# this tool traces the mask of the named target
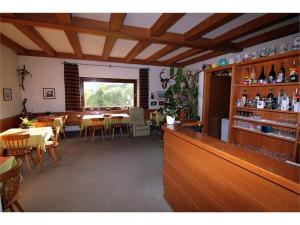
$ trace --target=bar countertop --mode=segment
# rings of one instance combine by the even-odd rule
[[[269,158],[260,154],[248,151],[242,148],[229,143],[224,142],[220,140],[204,134],[195,131],[188,127],[184,127],[178,124],[174,125],[164,125],[163,127],[164,131],[183,139],[199,147],[200,148],[239,166],[268,180],[294,192],[300,195],[300,167],[282,162],[274,159]]]

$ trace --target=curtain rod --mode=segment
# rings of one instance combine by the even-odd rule
[[[142,68],[136,67],[126,66],[122,66],[107,64],[99,65],[101,64],[96,64],[80,63],[72,63],[64,61],[62,64],[68,64],[79,65],[94,66],[107,67],[111,68],[112,67],[120,68],[135,69],[142,69]],[[148,68],[143,68],[145,69],[151,70]]]

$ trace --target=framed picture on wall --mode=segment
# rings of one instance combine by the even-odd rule
[[[165,92],[163,91],[157,91],[156,94],[156,99],[159,100],[164,100],[165,98]]]
[[[46,99],[53,99],[57,98],[55,96],[55,88],[43,88],[43,98]]]
[[[12,99],[12,89],[10,88],[3,88],[3,97],[4,101],[11,101]]]
[[[151,106],[156,106],[157,104],[157,102],[155,101],[151,101]]]

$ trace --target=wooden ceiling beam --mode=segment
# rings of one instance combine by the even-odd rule
[[[75,53],[78,57],[82,57],[82,51],[79,39],[77,33],[73,31],[66,31],[66,30],[64,31]],[[59,24],[66,24],[68,25],[72,23],[72,18],[71,14],[67,13],[57,13],[56,16]]]
[[[15,25],[15,27],[19,30],[30,39],[44,51],[50,56],[55,56],[55,52],[51,46],[48,43],[34,27],[28,26],[19,25]]]
[[[282,13],[269,13],[248,22],[221,35],[215,38],[214,41],[215,44],[218,44],[231,41],[237,39],[241,37],[260,30],[266,28],[275,24],[292,18],[299,15],[300,14]]]
[[[199,23],[199,24],[194,27],[185,33],[184,34],[184,39],[187,41],[192,41],[197,39],[201,37],[207,33],[229,22],[234,19],[244,14],[240,13],[215,13]]]
[[[146,59],[147,62],[149,63],[153,62],[158,59],[170,53],[171,52],[176,50],[180,48],[177,46],[172,45],[168,45],[166,46],[155,53]]]
[[[211,52],[204,55],[202,55],[198,57],[185,61],[179,64],[182,66],[185,66],[199,62],[212,58],[225,54],[227,53],[223,52],[219,52],[213,51],[215,52]]]
[[[116,32],[120,31],[123,26],[123,23],[125,19],[127,14],[125,13],[112,13],[110,17],[109,26],[109,31],[116,31]],[[102,56],[104,60],[108,60],[109,58],[114,45],[117,39],[116,37],[107,36],[105,40]]]
[[[210,50],[216,50],[230,52],[235,52],[242,51],[234,44],[228,43],[220,45],[215,45],[211,39],[203,38],[197,39],[197,41],[190,42],[184,40],[184,35],[180,34],[167,32],[159,37],[150,37],[150,29],[138,27],[124,25],[120,31],[121,32],[109,31],[109,23],[107,22],[93,20],[84,18],[76,17],[72,17],[72,24],[68,25],[41,21],[33,15],[32,15],[30,20],[27,15],[27,19],[22,19],[5,17],[1,14],[0,20],[3,22],[22,25],[33,26],[38,26],[71,31],[98,35],[107,36],[132,40],[147,41],[154,43],[164,44],[175,45],[182,47],[187,47],[200,48]]]
[[[4,34],[0,33],[0,42],[4,45],[13,50],[19,54],[25,54],[26,50],[26,49],[17,43],[6,36]]]
[[[163,66],[167,66],[161,62],[157,61],[151,62],[153,63],[148,63],[144,60],[134,59],[133,60],[129,62],[125,62],[124,58],[112,57],[111,56],[108,60],[104,60],[102,56],[92,55],[87,54],[83,54],[83,57],[81,58],[76,55],[77,54],[67,53],[57,52],[57,55],[55,56],[49,56],[44,52],[43,51],[27,50],[23,55],[31,56],[46,57],[60,58],[69,59],[76,59],[92,61],[110,62],[121,63],[135,64],[144,65],[148,65]],[[176,64],[175,64],[171,66],[179,67],[178,66],[180,65]]]
[[[239,45],[243,48],[245,48],[256,45],[262,43],[272,40],[276,39],[299,32],[300,23],[298,22],[292,24],[273,30],[259,35],[240,42],[237,44]]]
[[[163,13],[159,18],[153,25],[150,29],[150,36],[155,36],[159,37],[160,36],[164,33],[170,28],[179,20],[186,14],[184,13]]]
[[[150,45],[151,43],[147,41],[139,41],[131,51],[127,54],[125,58],[125,62],[129,62],[133,60],[137,55]]]
[[[199,49],[191,48],[193,49],[188,50],[173,57],[164,61],[164,62],[166,65],[170,65],[177,62],[182,60],[184,59],[200,53],[205,51],[207,50]]]

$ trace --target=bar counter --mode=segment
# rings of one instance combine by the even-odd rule
[[[183,127],[179,125],[167,125],[163,127],[164,131],[164,161],[163,174],[164,196],[174,211],[206,211],[210,212],[227,211],[227,212],[254,211],[258,212],[265,211],[278,212],[289,211],[294,212],[300,211],[300,167],[292,165],[269,158],[254,152],[250,152],[241,148],[195,131],[188,127]]]

